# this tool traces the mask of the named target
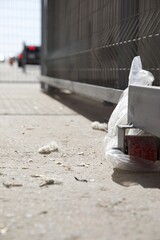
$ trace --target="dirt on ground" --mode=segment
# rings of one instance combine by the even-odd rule
[[[149,240],[160,240],[159,226],[160,222],[160,206],[159,202],[160,194],[160,173],[137,173],[114,170],[110,162],[104,158],[104,138],[107,133],[103,131],[92,130],[91,123],[95,121],[107,122],[114,106],[103,106],[96,102],[68,94],[58,93],[51,97],[41,92],[38,84],[0,84],[0,91],[0,239],[9,240],[26,240],[30,239],[37,240],[99,240],[116,239],[138,240],[142,239]],[[59,149],[48,154],[41,154],[37,151],[44,145],[55,141]]]

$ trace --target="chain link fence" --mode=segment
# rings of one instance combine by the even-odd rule
[[[160,52],[158,51],[160,39],[160,1],[156,0],[66,0],[42,0],[42,14],[43,18],[42,27],[42,40],[43,46],[42,73],[44,75],[56,78],[65,79],[93,85],[103,86],[111,88],[122,89],[126,88],[128,82],[128,78],[131,62],[134,56],[140,55],[141,57],[144,69],[151,71],[155,77],[155,85],[160,85],[160,73],[159,69],[160,63]]]

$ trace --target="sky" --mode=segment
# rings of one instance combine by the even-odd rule
[[[12,54],[16,55],[21,52],[24,41],[27,45],[40,45],[41,43],[41,1],[39,0],[0,0],[0,54],[2,54],[6,57],[7,57]]]

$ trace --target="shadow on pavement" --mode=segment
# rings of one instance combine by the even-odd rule
[[[160,176],[160,172],[149,173],[139,172],[132,172],[116,169],[114,169],[114,171],[112,175],[112,180],[117,183],[125,187],[129,187],[135,185],[140,185],[145,188],[156,188],[160,189],[160,180],[159,182]]]
[[[83,116],[91,121],[108,122],[109,119],[111,114],[114,109],[115,105],[109,103],[106,105],[103,104],[103,103],[90,99],[78,95],[72,94],[67,94],[62,92],[58,92],[55,94],[49,94],[49,96],[50,96],[63,104],[76,112],[81,115],[83,115]]]

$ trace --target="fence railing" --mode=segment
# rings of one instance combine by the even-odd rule
[[[100,86],[119,89],[123,89],[127,87],[130,67],[133,57],[137,55],[141,56],[144,69],[148,70],[153,73],[155,80],[155,85],[160,85],[160,70],[159,72],[160,58],[159,46],[160,38],[160,1],[154,0],[69,0],[65,1],[61,0],[42,0],[42,46],[43,50],[42,69],[42,74],[50,77],[63,79]]]

